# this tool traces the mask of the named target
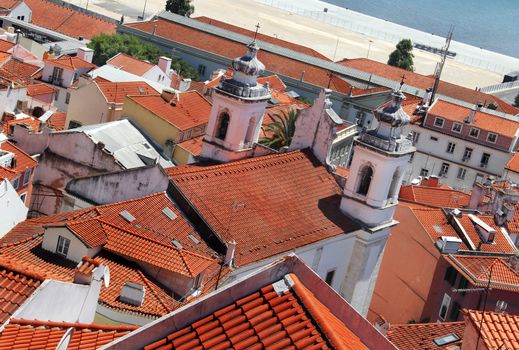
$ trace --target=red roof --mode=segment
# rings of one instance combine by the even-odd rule
[[[509,265],[507,261],[499,257],[485,256],[455,255],[449,255],[445,259],[455,268],[473,285],[479,287],[487,287],[490,271],[492,271],[491,289],[500,289],[519,292],[519,273]]]
[[[12,9],[18,5],[20,2],[21,4],[21,0],[0,0],[0,8],[5,9]]]
[[[211,110],[211,104],[196,91],[188,91],[177,95],[172,98],[171,102],[166,101],[159,95],[137,95],[129,96],[129,98],[141,106],[182,131],[188,130],[198,126],[202,126],[207,124]]]
[[[144,61],[123,53],[119,53],[108,60],[106,63],[115,67],[121,70],[134,74],[138,76],[143,76],[147,72],[152,69],[155,65],[149,62]]]
[[[39,163],[35,160],[33,158],[10,142],[7,141],[0,144],[0,149],[9,152],[14,153],[15,157],[15,166],[7,168],[0,166],[0,176],[11,180],[18,176],[22,175],[27,169],[31,169],[35,168]]]
[[[405,84],[422,89],[432,88],[434,84],[434,77],[431,75],[424,75],[412,72],[383,63],[365,58],[358,58],[354,59],[345,59],[336,63],[395,81],[400,81],[405,74]],[[519,113],[519,108],[514,107],[497,97],[471,89],[443,81],[441,81],[437,93],[474,104],[483,103],[487,106],[492,102],[496,103],[498,106],[497,110],[514,115]]]
[[[510,137],[514,137],[519,127],[519,122],[479,111],[475,113],[474,121],[470,123],[470,125],[478,128]],[[445,118],[449,120],[461,123],[470,115],[471,109],[469,108],[441,100],[437,100],[428,111],[428,115],[432,115]]]
[[[43,0],[24,0],[27,5],[32,9],[32,24],[46,28],[72,37],[78,38],[81,36],[87,39],[90,39],[95,36],[103,33],[108,34],[113,34],[116,30],[116,23],[78,11],[68,7],[60,5],[53,1]]]
[[[18,266],[7,259],[1,257],[0,262],[0,324],[3,324],[32,294],[39,286],[43,280],[43,277],[36,274],[31,271],[22,269]]]
[[[30,129],[30,130],[35,131],[39,130],[40,124],[41,124],[39,120],[37,118],[33,117],[24,117],[26,118],[14,119],[8,120],[3,123],[4,124],[0,123],[3,127],[3,131],[6,135],[10,135],[10,129],[11,125],[23,125]]]
[[[35,74],[41,69],[41,67],[20,61],[14,58],[10,58],[6,63],[1,66],[0,71],[0,76],[4,77],[9,80],[14,81],[21,84],[27,84],[31,83],[32,79],[35,78]]]
[[[161,37],[178,42],[231,59],[242,56],[246,51],[245,45],[227,38],[222,37],[163,19],[154,20],[154,21],[130,23],[124,25],[132,28],[149,33],[155,32],[156,36]],[[263,50],[258,51],[258,57],[266,66],[268,71],[290,77],[299,80],[304,70],[304,80],[309,83],[324,87],[328,86],[330,76],[329,71],[323,68]],[[350,91],[340,91],[347,94]]]
[[[15,45],[15,44],[11,42],[6,40],[0,39],[0,51],[6,52],[13,48]],[[15,0],[18,2],[21,0]],[[0,7],[4,7],[2,6],[0,5]],[[0,2],[1,4],[1,0]]]
[[[286,349],[320,349],[357,350],[368,349],[353,332],[349,329],[301,283],[294,274],[289,274],[294,283],[291,289],[283,293],[276,292],[272,284],[266,286],[220,309],[182,329],[172,333],[166,337],[146,346],[144,350],[163,349],[192,349],[201,348],[224,349],[262,349],[267,348]]]
[[[502,313],[488,312],[483,313],[482,311],[470,310],[465,313],[467,319],[477,331],[481,324],[481,337],[486,346],[490,350],[504,349],[511,350],[519,350],[519,315],[511,315]],[[483,322],[480,321],[483,317]]]
[[[253,158],[215,166],[182,166],[166,169],[173,181],[218,235],[226,242],[234,239],[237,243],[235,259],[238,266],[245,265],[332,237],[354,231],[359,228],[339,210],[342,191],[331,174],[307,151],[295,151],[289,153]]]
[[[138,328],[135,326],[113,326],[90,324],[71,323],[30,320],[11,320],[0,335],[0,350],[20,350],[24,349],[55,350],[65,334],[71,328],[74,330],[69,343],[67,349],[72,350],[94,350]]]
[[[331,61],[330,59],[318,52],[313,49],[291,42],[279,39],[278,38],[266,35],[259,32],[256,36],[258,40],[266,42],[282,47],[298,52],[311,56],[319,58],[324,60]],[[251,37],[255,36],[255,31],[250,30],[246,29],[223,22],[210,18],[204,16],[200,16],[192,19],[205,23],[227,30],[240,34]]]
[[[76,56],[63,55],[57,58],[46,59],[45,61],[57,66],[68,69],[76,70],[83,69],[92,69],[96,67],[94,64],[84,60]]]
[[[55,92],[54,88],[48,85],[41,83],[35,83],[37,84],[33,84],[27,85],[25,86],[27,90],[27,95],[32,97],[37,96],[51,94]]]
[[[200,156],[201,154],[203,142],[204,135],[202,135],[185,141],[180,143],[175,147],[180,147],[184,149],[190,153],[195,157]]]
[[[438,346],[433,343],[434,339],[451,334],[455,334],[461,339],[463,339],[465,328],[465,322],[460,322],[429,323],[417,324],[399,324],[391,325],[387,333],[387,338],[400,350],[429,350],[442,349],[447,350],[454,345],[461,345],[461,341],[453,342],[442,346]]]
[[[123,103],[126,96],[131,95],[135,95],[142,94],[144,95],[155,94],[159,93],[155,89],[145,82],[102,82],[96,81],[95,83],[104,96],[109,103]]]
[[[463,208],[468,206],[470,198],[470,194],[449,188],[421,186],[411,185],[401,187],[399,195],[399,199],[441,208]]]
[[[59,112],[55,111],[47,121],[46,123],[48,127],[52,128],[57,131],[60,131],[65,129],[66,119],[67,113],[63,112]]]
[[[518,152],[514,152],[512,157],[507,164],[505,168],[509,170],[514,172],[519,173],[519,157]]]

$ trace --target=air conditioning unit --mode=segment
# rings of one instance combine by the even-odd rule
[[[436,245],[440,252],[447,254],[453,254],[458,252],[461,245],[462,241],[460,238],[451,236],[442,236],[436,241]]]

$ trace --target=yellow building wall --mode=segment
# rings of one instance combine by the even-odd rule
[[[164,148],[165,152],[168,152],[168,148],[165,141],[170,140],[177,141],[177,138],[181,136],[181,132],[176,127],[162,119],[138,104],[126,96],[123,107],[123,117],[131,120],[134,122],[157,143]]]
[[[176,146],[173,151],[173,153],[172,158],[175,163],[175,164],[180,165],[189,164],[194,162],[194,158],[190,152],[183,148],[178,146]]]

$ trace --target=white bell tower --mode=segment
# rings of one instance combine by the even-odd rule
[[[253,145],[258,142],[259,135],[267,102],[270,98],[269,84],[263,85],[257,84],[257,78],[265,71],[265,66],[257,58],[258,47],[255,40],[247,46],[248,51],[244,56],[234,59],[232,65],[234,69],[233,77],[229,79],[222,78],[219,86],[215,88],[213,95],[213,105],[202,149],[202,157],[220,162],[229,162],[251,156]]]
[[[404,126],[409,123],[410,118],[401,107],[402,102],[406,97],[399,91],[392,92],[392,99],[385,107],[374,112],[378,125],[376,129],[362,132],[355,140],[355,145],[350,172],[343,194],[343,198],[341,202],[341,210],[347,215],[362,223],[367,228],[372,230],[377,228],[392,226],[394,212],[398,203],[398,196],[404,172],[412,154],[415,150],[410,139],[401,135]]]

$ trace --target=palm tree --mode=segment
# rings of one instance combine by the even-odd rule
[[[283,111],[281,115],[276,113],[271,115],[273,122],[262,128],[265,137],[259,141],[261,144],[276,150],[286,146],[289,146],[295,131],[295,124],[299,115],[295,109],[292,109],[287,112]]]

